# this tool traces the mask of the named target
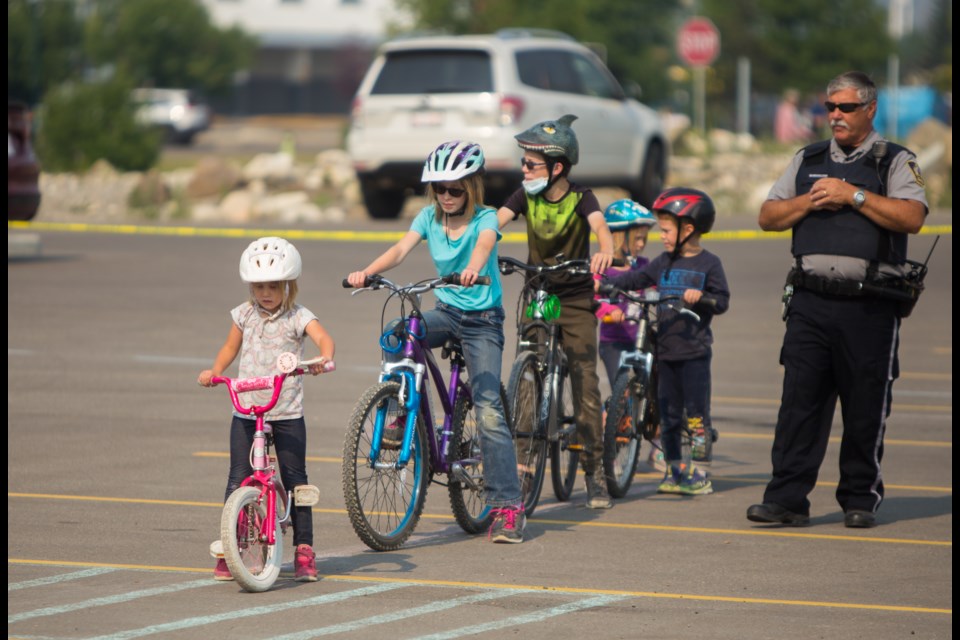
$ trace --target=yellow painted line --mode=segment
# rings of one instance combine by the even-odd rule
[[[255,238],[267,235],[279,235],[289,239],[308,240],[328,240],[366,242],[381,242],[396,241],[405,235],[406,230],[385,232],[371,231],[354,231],[261,229],[218,227],[164,226],[142,225],[13,221],[8,221],[8,229],[27,229],[41,231],[88,232],[136,235],[157,235],[161,236]],[[759,230],[732,230],[728,231],[711,231],[709,240],[728,241],[781,239],[790,237],[791,231],[767,232]],[[952,225],[934,225],[921,229],[920,235],[952,234]],[[526,232],[503,233],[502,243],[526,243]]]
[[[952,609],[896,605],[760,598],[695,594],[599,589],[542,585],[505,584],[501,583],[420,579],[404,579],[336,574],[321,574],[320,579],[347,582],[367,582],[389,584],[401,583],[416,586],[430,586],[498,590],[503,589],[512,591],[522,589],[547,593],[586,595],[612,595],[626,597],[649,598],[742,604],[777,605],[812,607],[943,614],[952,615]],[[209,568],[178,567],[40,560],[8,558],[8,563],[23,565],[112,568],[151,571],[173,571],[205,574],[210,572]]]
[[[884,445],[909,446],[940,448],[952,448],[952,442],[946,441],[927,441],[909,440],[885,438]],[[773,434],[752,434],[720,431],[721,438],[757,440],[769,441],[773,441]],[[830,443],[837,444],[841,442],[841,437],[832,437],[828,439]]]
[[[886,483],[884,485],[886,489],[895,490],[952,494],[952,486],[945,487],[939,486],[913,485],[890,484]],[[719,475],[711,474],[710,478],[714,481],[719,481],[737,484],[766,485],[769,481],[769,477],[757,478],[729,477]],[[639,479],[648,480],[652,482],[659,482],[662,478],[664,474],[657,472],[650,473],[642,472],[636,472],[635,477]],[[838,483],[832,482],[818,481],[815,486],[818,488],[835,488]]]
[[[934,373],[912,372],[901,372],[900,379],[915,379],[922,380],[941,381],[952,382],[952,373]]]
[[[712,396],[711,400],[715,403],[719,403],[768,406],[779,406],[781,402],[779,399],[769,398],[737,397],[723,396]],[[901,410],[905,411],[940,412],[952,413],[952,405],[925,405],[898,403],[894,402],[893,407],[893,411]]]
[[[224,458],[229,458],[229,452],[198,451],[191,454],[195,457]],[[339,457],[319,456],[307,456],[305,460],[312,462],[341,463],[343,459]]]
[[[726,535],[753,535],[851,541],[896,543],[919,545],[944,546],[952,546],[952,541],[937,541],[910,539],[886,538],[844,535],[812,534],[785,532],[780,529],[719,529],[665,525],[648,525],[625,523],[601,523],[593,521],[563,520],[542,519],[538,517],[535,522],[545,524],[623,529],[639,529],[663,531],[680,531],[702,533],[718,533]],[[8,492],[8,498],[43,499],[77,501],[110,502],[117,503],[212,507],[222,509],[222,503],[188,501],[123,498],[92,496],[72,496],[52,494],[37,494]],[[447,521],[453,517],[449,514],[429,514],[423,513],[421,519]],[[313,507],[313,512],[318,513],[344,515],[348,512],[344,509],[325,509]]]

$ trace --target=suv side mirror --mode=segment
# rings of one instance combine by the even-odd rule
[[[627,96],[634,99],[639,101],[642,96],[642,88],[637,82],[633,81],[629,81],[624,84],[624,89]]]

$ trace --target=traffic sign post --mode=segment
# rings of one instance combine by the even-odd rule
[[[694,86],[694,120],[696,128],[702,132],[705,132],[705,67],[713,63],[719,55],[720,47],[720,33],[710,19],[702,17],[692,17],[683,24],[678,32],[677,39],[677,53],[685,63],[693,68]]]

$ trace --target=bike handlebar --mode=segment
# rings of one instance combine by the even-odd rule
[[[314,364],[322,364],[324,372],[330,372],[335,370],[336,366],[334,361],[325,359],[321,356],[311,359],[297,362],[296,356],[291,353],[282,353],[278,359],[278,368],[282,370],[279,375],[244,378],[232,378],[224,376],[214,376],[211,380],[211,386],[225,384],[227,388],[234,406],[237,411],[246,415],[257,414],[266,414],[275,406],[279,398],[283,383],[287,377],[303,375],[309,371],[304,368]],[[271,400],[263,406],[242,407],[239,400],[239,394],[248,392],[273,389]],[[290,368],[291,358],[293,366]]]
[[[563,271],[578,275],[588,275],[592,273],[590,269],[590,261],[586,259],[577,259],[567,260],[562,254],[557,256],[557,265],[533,265],[508,256],[502,256],[498,258],[498,264],[501,274],[508,275],[518,270],[538,275]]]
[[[453,286],[465,286],[460,283],[461,273],[454,272],[450,274],[419,283],[414,283],[404,286],[397,285],[378,274],[367,276],[362,287],[356,289],[374,289],[386,288],[396,291],[403,289],[411,293],[420,293],[432,289]],[[488,276],[478,276],[472,286],[489,286],[493,280]],[[342,287],[347,289],[354,288],[347,279],[342,279]]]

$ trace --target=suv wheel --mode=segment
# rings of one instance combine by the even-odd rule
[[[374,219],[398,219],[401,213],[406,199],[404,188],[385,188],[377,187],[372,179],[362,177],[360,184],[362,196],[370,217]]]
[[[646,207],[650,207],[663,190],[665,181],[665,160],[663,147],[657,143],[652,143],[647,151],[641,174],[637,182],[630,190],[631,198]]]

